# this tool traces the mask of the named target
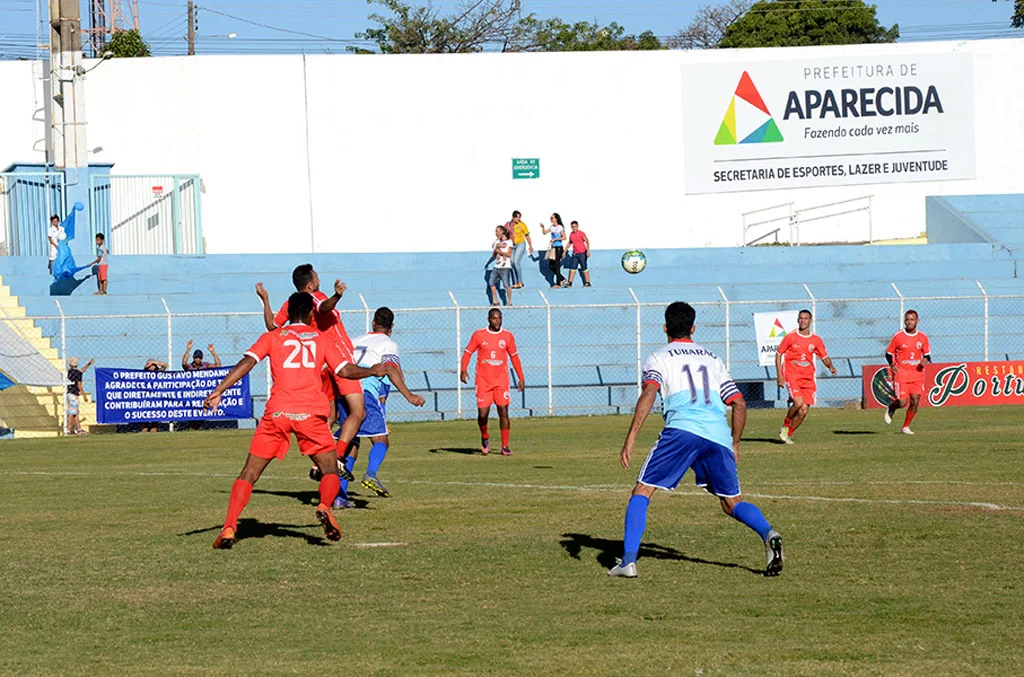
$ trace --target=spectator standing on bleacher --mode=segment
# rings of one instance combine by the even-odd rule
[[[51,274],[54,261],[56,260],[59,242],[66,239],[66,234],[61,224],[59,216],[55,214],[50,217],[50,224],[47,235],[48,243],[48,252],[49,256],[48,261],[48,269]]]
[[[513,212],[511,221],[505,224],[505,228],[511,237],[513,246],[512,267],[512,288],[517,289],[524,287],[524,281],[522,269],[522,259],[526,250],[532,257],[533,253],[533,247],[528,227],[521,219],[521,213],[517,210]]]
[[[189,353],[192,349],[193,345],[193,341],[189,340],[184,354],[182,360],[182,369],[186,371],[199,370],[217,368],[221,366],[221,361],[219,357],[216,353],[212,343],[208,345],[208,349],[214,359],[213,363],[203,361],[204,355],[202,351],[198,349],[193,352],[191,362],[189,362]]]
[[[89,401],[82,382],[84,372],[94,363],[92,359],[80,370],[78,369],[79,361],[77,357],[71,357],[68,362],[69,368],[67,374],[66,399],[66,430],[68,435],[78,435],[83,433],[79,419],[79,398]]]
[[[590,252],[589,238],[579,227],[578,221],[573,220],[571,224],[571,231],[568,237],[572,252],[568,256],[569,277],[567,282],[562,286],[571,287],[573,283],[576,270],[579,269],[583,278],[585,287],[591,286],[588,268],[588,260]]]
[[[105,245],[105,237],[103,233],[97,233],[95,237],[96,249],[97,258],[89,265],[97,265],[97,291],[93,295],[107,295],[107,285],[108,263],[109,250]]]
[[[496,239],[492,244],[492,256],[494,264],[489,276],[492,305],[500,305],[500,299],[497,289],[499,279],[506,290],[506,305],[512,305],[512,290],[511,279],[513,248],[507,232],[504,226],[497,226],[495,230]]]
[[[546,257],[552,276],[552,288],[560,288],[565,280],[561,272],[561,265],[565,244],[565,230],[559,213],[553,213],[550,218],[551,228],[546,228],[543,224],[539,225],[544,234],[550,233],[550,242]]]

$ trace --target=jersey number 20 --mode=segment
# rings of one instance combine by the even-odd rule
[[[315,367],[316,353],[316,343],[309,341],[287,340],[283,342],[285,346],[292,348],[292,351],[283,363],[283,367],[295,369],[304,368],[311,368]],[[301,353],[301,364],[297,361]]]

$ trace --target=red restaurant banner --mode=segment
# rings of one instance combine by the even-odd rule
[[[925,395],[920,402],[921,406],[981,406],[1011,404],[1024,404],[1024,361],[999,361],[995,362],[969,362],[928,364],[925,370]],[[894,394],[888,366],[872,365],[862,367],[863,396],[865,408],[881,408],[887,406]]]

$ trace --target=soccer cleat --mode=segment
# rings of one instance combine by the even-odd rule
[[[231,549],[236,539],[236,532],[234,528],[225,526],[213,543],[213,549]]]
[[[318,466],[314,466],[310,468],[309,474],[309,478],[314,481],[318,482],[322,479],[323,475],[321,471]]]
[[[914,435],[914,432],[908,427],[903,427],[901,431],[902,435]]]
[[[384,498],[390,497],[390,494],[376,476],[364,475],[361,482],[362,486],[376,493],[377,496]]]
[[[790,437],[789,430],[785,425],[780,428],[780,432],[779,436],[781,441],[786,444],[794,444]]]
[[[356,506],[351,502],[347,496],[340,494],[335,498],[332,507],[335,509],[351,509]]]
[[[782,538],[780,534],[773,529],[769,532],[768,536],[765,540],[766,556],[766,565],[765,576],[778,576],[781,572],[783,568],[784,560]]]
[[[621,559],[617,558],[616,561],[616,565],[608,571],[608,577],[618,577],[635,578],[638,576],[636,563],[632,562],[626,565],[622,565]]]
[[[884,420],[886,424],[891,424],[892,420],[892,414],[889,408],[887,407],[886,407],[884,415]]]
[[[341,537],[341,531],[340,527],[328,508],[324,504],[320,504],[317,509],[316,516],[322,525],[327,539],[333,541],[338,541]]]
[[[504,456],[511,456],[512,452],[509,447],[503,447],[501,450],[501,455]]]
[[[339,457],[337,462],[338,468],[338,474],[342,480],[350,481],[354,481],[354,476],[349,469],[345,466],[345,457]]]
[[[481,443],[481,449],[482,455],[487,455],[490,453],[489,438],[482,438]]]

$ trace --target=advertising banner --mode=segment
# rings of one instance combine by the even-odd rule
[[[999,361],[995,362],[969,362],[928,364],[925,369],[925,395],[921,399],[920,406],[982,406],[1012,404],[1024,404],[1024,361]],[[863,396],[865,408],[881,408],[887,406],[894,395],[888,367],[882,364],[862,367]]]
[[[686,194],[975,178],[973,55],[961,52],[948,54],[892,55],[795,60],[740,61],[730,64],[696,64],[683,66],[683,112]]]
[[[757,341],[758,361],[759,366],[770,366],[775,364],[775,358],[778,346],[786,334],[797,329],[798,310],[754,313],[754,324]]]
[[[232,367],[222,367],[214,369],[191,371],[166,371],[162,372],[100,368],[96,369],[96,393],[97,419],[99,424],[127,424],[131,423],[245,419],[251,417],[252,407],[248,375],[225,392],[219,409],[203,411],[203,401],[223,379]]]

